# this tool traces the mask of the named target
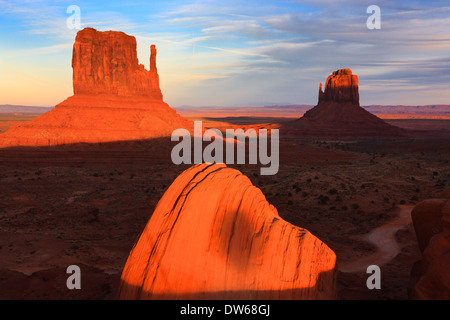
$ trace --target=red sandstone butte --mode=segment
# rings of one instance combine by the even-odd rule
[[[145,70],[144,65],[138,63],[135,37],[126,34],[122,32],[111,31],[99,32],[92,28],[85,28],[77,33],[73,49],[72,63],[73,71],[73,88],[75,94],[109,94],[123,96],[147,96],[153,99],[162,100],[162,96],[159,84],[159,79],[156,69],[156,49],[154,45],[151,47],[150,64],[150,71]]]
[[[112,31],[99,32],[92,28],[85,28],[77,33],[73,49],[72,65],[73,69],[73,85],[74,95],[55,106],[55,108],[30,122],[13,127],[0,136],[0,146],[34,145],[38,146],[77,143],[83,142],[92,143],[127,140],[137,140],[170,136],[173,130],[180,128],[192,130],[193,124],[179,115],[164,102],[159,85],[159,78],[156,66],[156,49],[153,44],[150,49],[150,71],[146,70],[144,66],[138,63],[135,38],[122,32]]]
[[[358,77],[355,75],[353,75],[351,69],[341,69],[336,71],[331,75],[327,78],[325,85],[325,90],[326,91],[322,92],[322,83],[320,83],[319,90],[319,104],[325,101],[342,103],[347,102],[359,105],[359,98]]]
[[[178,176],[160,200],[154,212],[131,252],[123,271],[118,295],[119,299],[336,299],[336,256],[331,249],[307,230],[295,226],[281,219],[274,207],[267,202],[262,192],[243,174],[222,164],[202,164],[191,167]]]
[[[360,106],[359,99],[359,94],[358,77],[352,73],[351,69],[341,69],[334,72],[327,79],[324,92],[322,89],[322,82],[319,86],[318,104],[313,108],[309,110],[300,118],[285,125],[284,128],[286,133],[292,133],[296,135],[311,136],[336,136],[343,137],[348,136],[352,137],[357,136],[396,136],[402,133],[401,129],[387,123],[369,112]]]

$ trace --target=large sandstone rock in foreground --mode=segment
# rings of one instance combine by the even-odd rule
[[[432,199],[423,201],[415,206],[412,212],[412,218],[418,241],[419,246],[422,252],[421,268],[420,275],[411,275],[419,280],[414,284],[410,297],[416,299],[450,300],[450,199],[439,198],[441,199]],[[446,196],[444,191],[440,196]]]
[[[289,134],[304,136],[344,137],[385,136],[394,136],[401,135],[403,130],[397,127],[391,125],[361,107],[359,101],[359,96],[358,77],[352,73],[351,69],[341,69],[334,72],[327,79],[324,92],[322,89],[322,83],[320,83],[319,90],[318,105],[307,111],[301,118],[291,122],[285,123],[283,132]]]
[[[173,183],[161,199],[143,232],[131,252],[122,274],[118,298],[124,299],[336,299],[336,257],[333,251],[308,231],[290,224],[279,217],[275,208],[267,202],[261,191],[252,185],[249,179],[238,171],[227,167],[223,164],[200,164],[192,167],[181,174]]]
[[[422,253],[424,252],[430,241],[432,237],[442,232],[443,231],[442,224],[442,212],[444,207],[448,201],[445,199],[427,199],[417,204],[413,209],[411,213],[412,219],[418,242],[419,247]]]
[[[0,136],[0,147],[11,146],[40,146],[81,143],[94,143],[167,137],[177,128],[185,128],[192,131],[193,123],[183,118],[164,102],[161,93],[156,65],[156,49],[153,44],[150,48],[150,70],[146,70],[143,65],[138,63],[135,38],[122,32],[110,31],[100,32],[90,28],[85,28],[77,33],[73,49],[72,65],[73,69],[73,85],[74,95],[57,105],[54,109],[27,123],[15,126]]]

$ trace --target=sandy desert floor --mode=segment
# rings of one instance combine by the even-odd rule
[[[170,160],[170,153],[173,143],[167,140],[155,140],[92,145],[75,145],[56,147],[0,149],[0,299],[115,299],[121,272],[130,251],[164,192],[173,181],[188,165],[175,166]],[[260,176],[259,165],[229,165],[245,173],[276,208],[282,218],[296,225],[307,229],[328,245],[338,256],[338,273],[339,299],[408,299],[407,290],[412,266],[420,257],[408,211],[421,200],[431,198],[450,184],[450,140],[448,136],[417,134],[409,138],[387,139],[354,139],[280,138],[280,170],[276,176]],[[391,247],[395,246],[400,252],[387,258],[374,243],[370,243],[368,234],[380,226],[392,224],[401,215],[403,219],[392,231]],[[348,270],[366,261],[367,257],[375,258],[380,265],[382,274],[382,290],[368,290],[366,286],[367,275],[364,270]],[[82,290],[66,290],[66,268],[72,264],[80,265],[82,272]],[[229,119],[209,120],[208,126],[220,128],[234,122]],[[234,125],[249,124],[241,119],[235,119]],[[417,124],[413,127],[418,130],[421,124]]]

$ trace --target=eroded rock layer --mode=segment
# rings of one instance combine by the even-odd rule
[[[290,224],[279,217],[276,209],[268,203],[260,190],[252,185],[249,179],[238,171],[223,164],[200,164],[192,167],[181,174],[173,183],[162,197],[149,221],[130,254],[122,274],[118,298],[124,299],[336,299],[336,255],[326,245],[308,231]]]

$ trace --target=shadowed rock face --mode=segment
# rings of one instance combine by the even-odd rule
[[[252,185],[249,179],[238,171],[227,167],[223,164],[200,164],[192,167],[181,174],[172,184],[161,199],[143,232],[131,252],[122,274],[118,298],[124,299],[336,299],[336,255],[326,245],[306,230],[290,224],[279,217],[275,208],[267,202],[261,191]]]
[[[145,70],[144,66],[138,63],[136,47],[136,39],[122,32],[111,31],[99,32],[92,28],[85,28],[77,33],[73,49],[72,65],[73,69],[73,88],[75,94],[111,94],[123,96],[141,95],[150,97],[155,99],[162,100],[162,96],[159,84],[159,80],[156,68],[156,48],[152,44],[150,59],[150,71]]]
[[[92,28],[85,28],[77,33],[72,57],[74,95],[55,106],[55,108],[32,121],[13,127],[0,136],[0,146],[34,146],[68,144],[84,142],[94,143],[167,137],[177,128],[185,128],[192,131],[193,123],[180,116],[162,100],[156,64],[156,49],[153,44],[150,49],[150,71],[146,70],[142,64],[138,64],[135,38],[122,32],[111,31],[99,32]]]
[[[420,277],[414,274],[418,270],[413,270],[413,276],[419,279],[415,284],[411,293],[411,298],[418,299],[446,300],[450,299],[450,201],[447,196],[448,190],[441,194],[439,199],[431,199],[423,201],[415,206],[411,214],[418,241],[419,246],[422,252],[421,268]]]

